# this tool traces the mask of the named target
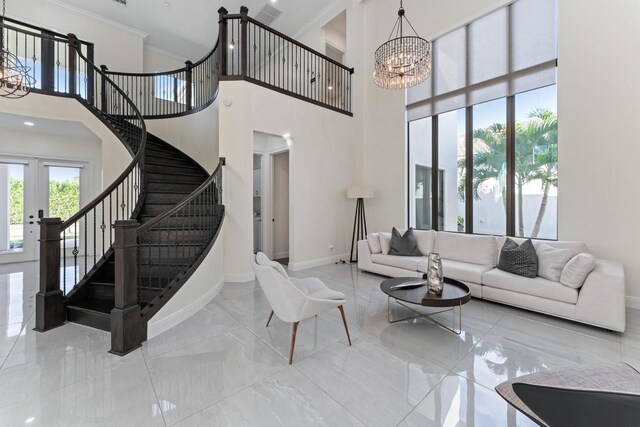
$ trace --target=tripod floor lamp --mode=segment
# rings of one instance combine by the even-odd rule
[[[373,198],[373,189],[368,187],[361,186],[355,187],[356,186],[347,188],[347,198],[352,199],[357,199],[353,231],[352,236],[350,258],[350,262],[357,262],[358,258],[358,253],[357,242],[366,238],[367,234],[366,217],[365,213],[364,200],[366,198]],[[355,249],[355,257],[354,254],[354,247]]]

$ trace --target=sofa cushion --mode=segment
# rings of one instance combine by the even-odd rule
[[[554,300],[571,304],[575,304],[578,299],[578,290],[563,285],[558,282],[554,282],[541,277],[531,278],[526,278],[502,271],[496,268],[484,273],[482,279],[483,285],[488,287],[502,289],[520,293]]]
[[[382,250],[379,237],[379,233],[370,233],[367,237],[367,241],[369,246],[370,252],[373,254],[378,254],[382,252]]]
[[[492,269],[492,267],[477,264],[469,263],[446,259],[442,259],[443,271],[445,277],[465,282],[470,282],[478,284],[482,284],[482,274]],[[426,273],[428,270],[428,259],[418,262],[418,270]]]
[[[336,300],[342,300],[346,298],[344,293],[328,288],[320,279],[312,277],[306,278],[292,278],[291,282],[306,295],[314,298]]]
[[[385,255],[389,254],[391,238],[391,233],[382,232],[378,233],[378,234],[381,247],[381,253]]]
[[[561,274],[560,283],[566,286],[578,289],[583,285],[588,275],[592,272],[595,267],[597,262],[596,258],[591,254],[583,253],[575,256],[566,264]]]
[[[532,239],[533,244],[536,249],[542,244],[546,244],[552,247],[559,249],[567,249],[571,251],[574,256],[580,253],[588,252],[587,246],[583,242],[571,241],[560,241],[540,240]],[[528,239],[527,238],[523,238],[500,236],[495,236],[498,247],[498,257],[497,262],[499,262],[499,258],[500,252],[507,238],[512,240],[519,244],[521,244]]]
[[[415,237],[420,251],[422,255],[427,256],[434,251],[434,247],[436,240],[437,233],[433,230],[418,230],[414,229],[413,234]],[[403,234],[407,230],[405,229],[398,228],[398,231]]]
[[[471,235],[467,234],[446,232],[438,232],[435,245],[434,251],[440,254],[442,258],[458,261],[495,267],[497,264],[497,243],[494,236]]]
[[[508,238],[502,248],[500,254],[498,265],[498,269],[525,277],[534,278],[538,275],[538,260],[535,248],[531,240],[527,240],[520,245],[514,241]]]
[[[561,275],[564,268],[569,261],[574,255],[569,249],[558,249],[546,244],[543,244],[537,247],[538,263],[538,276],[556,282],[560,282]]]
[[[389,255],[400,256],[421,256],[422,254],[418,248],[417,242],[415,237],[413,234],[413,229],[410,228],[402,234],[394,227],[392,231],[392,235],[390,244]]]
[[[422,257],[399,256],[380,254],[373,254],[371,257],[371,261],[375,263],[395,267],[412,271],[418,271],[418,263],[426,258]]]

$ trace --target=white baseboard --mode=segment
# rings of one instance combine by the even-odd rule
[[[275,260],[276,259],[286,258],[289,257],[289,252],[287,251],[285,252],[276,252],[273,259]]]
[[[255,279],[255,275],[252,271],[247,273],[233,273],[225,274],[224,278],[225,282],[246,282],[251,281]]]
[[[626,307],[629,308],[640,309],[640,298],[638,297],[634,297],[626,296]]]
[[[181,309],[154,324],[148,326],[147,337],[150,339],[170,329],[189,318],[191,316],[206,306],[220,291],[224,285],[224,280],[220,280],[217,284],[200,297]]]
[[[291,271],[298,271],[319,266],[330,264],[334,263],[342,259],[348,262],[349,256],[348,254],[342,254],[333,256],[324,258],[296,263],[289,263],[287,268]]]

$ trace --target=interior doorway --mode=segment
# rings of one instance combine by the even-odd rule
[[[290,164],[289,141],[283,137],[255,131],[254,136],[253,173],[253,252],[262,251],[271,259],[278,261],[287,266],[291,257],[290,246]]]
[[[38,242],[39,234],[38,221],[39,217],[60,217],[63,221],[75,214],[86,201],[89,175],[85,172],[86,164],[81,162],[71,162],[49,159],[1,156],[0,161],[0,264],[31,261],[39,259]],[[70,232],[65,234],[65,239],[60,246],[69,252],[84,237]]]
[[[273,155],[273,181],[272,185],[273,189],[273,247],[274,259],[284,264],[289,264],[289,150]]]

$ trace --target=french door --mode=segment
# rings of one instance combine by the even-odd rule
[[[38,217],[60,217],[64,221],[79,210],[85,198],[86,182],[89,177],[85,170],[85,163],[46,159],[0,156],[0,264],[16,262],[34,261],[39,258],[38,244],[39,232]],[[66,252],[82,237],[66,233],[67,242],[60,242]]]

